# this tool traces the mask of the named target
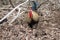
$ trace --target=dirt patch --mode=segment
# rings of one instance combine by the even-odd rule
[[[59,2],[55,0],[51,0],[47,1],[41,5],[39,9],[36,11],[39,13],[40,17],[39,18],[39,22],[37,24],[33,25],[33,28],[30,28],[28,24],[24,22],[24,19],[18,18],[17,19],[13,24],[13,26],[9,26],[8,23],[9,22],[5,22],[2,24],[0,24],[0,40],[60,40],[60,8],[59,10],[60,6],[59,7],[60,3],[60,2]],[[0,14],[2,13],[4,12],[0,12]],[[45,0],[41,1],[43,2]],[[8,10],[7,12],[9,12]],[[3,13],[2,15],[4,15]],[[42,13],[42,17],[41,15]],[[40,1],[41,0],[39,0],[39,1]]]

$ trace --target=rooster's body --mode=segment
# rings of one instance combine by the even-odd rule
[[[34,5],[28,9],[31,9],[29,10],[27,15],[26,16],[26,21],[29,23],[33,22],[31,21],[37,22],[39,18],[39,16],[37,12],[36,13],[37,6],[36,2],[32,1]]]
[[[31,10],[27,13],[29,14],[26,14],[26,20],[29,24],[32,20],[36,22],[37,22],[39,18],[38,12],[37,14],[35,11]]]

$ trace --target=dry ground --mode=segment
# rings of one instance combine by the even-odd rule
[[[49,0],[49,1],[48,0],[47,1],[46,0],[41,0],[41,1],[39,1],[40,4],[43,3],[37,11],[39,13],[40,16],[38,24],[33,25],[33,28],[30,28],[27,23],[24,23],[23,20],[25,20],[23,19],[23,20],[20,20],[19,18],[13,23],[14,24],[13,26],[10,26],[8,25],[8,22],[4,22],[3,24],[0,24],[0,40],[60,40],[60,0]],[[0,18],[3,17],[5,14],[2,13],[8,13],[10,10],[0,10],[0,16],[1,16]],[[41,14],[43,15],[41,16]],[[46,2],[45,1],[46,1]],[[44,3],[43,2],[44,2]],[[6,12],[7,11],[7,12]],[[2,15],[2,16],[1,15]]]

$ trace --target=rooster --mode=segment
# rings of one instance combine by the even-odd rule
[[[25,22],[27,22],[30,28],[33,28],[33,25],[37,24],[39,20],[39,16],[37,12],[36,12],[31,9],[30,10],[26,15],[25,13]]]
[[[29,18],[34,21],[37,22],[39,18],[39,17],[38,13],[32,10],[31,9],[28,13]]]
[[[25,20],[26,18],[26,22],[30,25],[31,29],[33,27],[31,26],[39,21],[39,16],[37,12],[35,11],[36,9],[36,4],[35,1],[33,6],[29,8],[31,10],[28,11],[28,15],[27,13]]]
[[[37,22],[39,18],[39,16],[37,12],[36,13],[37,7],[37,3],[34,1],[32,1],[33,3],[32,7],[28,8],[30,9],[28,13],[29,14],[27,14],[29,19],[34,21]],[[29,22],[30,22],[30,21],[29,20]]]

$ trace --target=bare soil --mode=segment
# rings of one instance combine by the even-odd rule
[[[12,26],[8,25],[8,22],[3,22],[5,23],[0,24],[0,40],[60,40],[60,0],[46,0],[48,1],[44,0],[39,0],[39,2],[41,5],[39,9],[38,8],[37,13],[39,13],[40,17],[39,16],[39,21],[36,25],[35,23],[32,28],[27,24],[29,23],[25,23],[23,18],[22,21],[20,17],[18,18],[16,19],[18,20],[15,20]],[[4,10],[0,9],[0,18],[1,18],[5,15],[7,15],[4,13],[7,13],[11,10]],[[9,5],[3,5],[5,6],[1,7],[0,8],[4,8],[6,6],[8,8],[12,6]],[[41,4],[42,2],[43,4]],[[44,2],[45,3],[43,3],[43,2]],[[42,14],[42,15],[41,16],[41,14]],[[9,19],[8,18],[8,20],[9,20]]]

